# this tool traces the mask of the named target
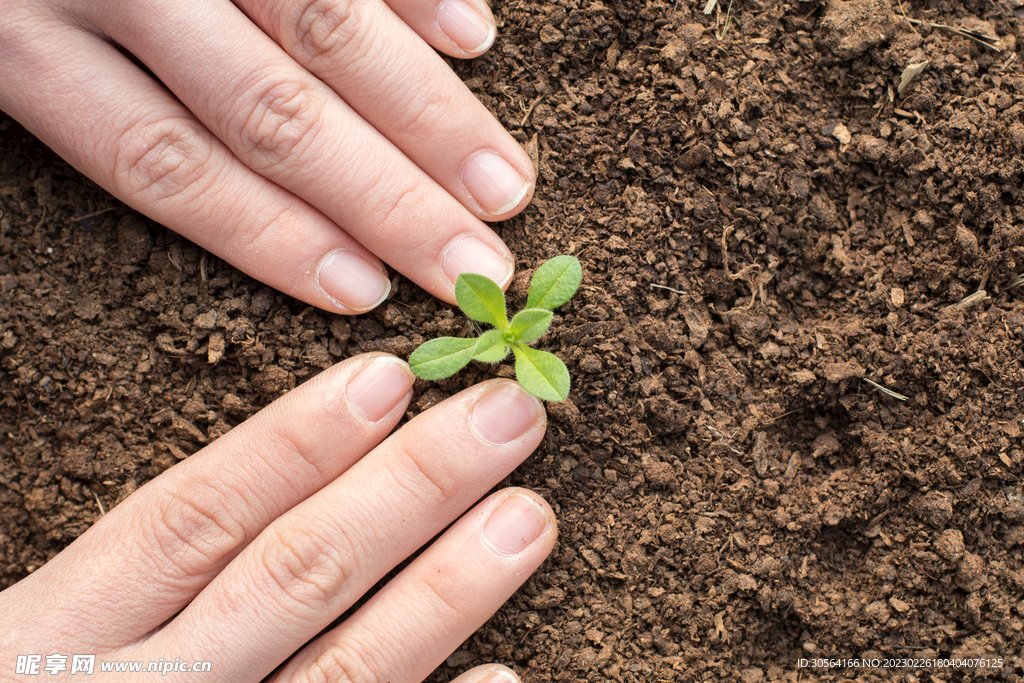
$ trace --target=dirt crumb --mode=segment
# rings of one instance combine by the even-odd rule
[[[891,40],[896,31],[897,24],[889,0],[829,0],[820,26],[824,32],[823,41],[834,54],[841,59],[850,59],[860,56],[872,48]]]

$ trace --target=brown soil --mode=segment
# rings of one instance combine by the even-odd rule
[[[570,401],[549,405],[549,436],[511,481],[541,491],[558,512],[562,536],[551,558],[516,597],[437,672],[439,682],[480,661],[505,661],[533,681],[772,680],[958,680],[988,676],[1020,681],[1024,643],[1024,490],[1024,287],[1012,285],[1024,269],[1024,206],[1021,202],[1024,80],[1016,49],[1024,28],[1020,0],[902,1],[908,17],[975,31],[975,39],[925,25],[909,28],[894,0],[724,1],[707,17],[693,0],[498,4],[501,40],[491,54],[457,69],[534,157],[541,173],[536,199],[522,215],[496,228],[519,259],[511,300],[519,302],[532,267],[558,253],[576,253],[586,268],[582,293],[559,313],[542,346],[565,358],[575,381]],[[366,317],[334,318],[275,293],[119,205],[6,119],[0,119],[0,586],[10,585],[38,567],[137,487],[333,362],[359,352],[382,349],[405,357],[422,340],[464,329],[463,319],[399,277],[391,300]],[[1002,670],[798,668],[798,659],[817,657],[925,658],[969,655],[1006,656]],[[477,366],[447,382],[418,384],[413,413],[488,375]],[[904,67],[926,61],[929,65],[899,94]]]

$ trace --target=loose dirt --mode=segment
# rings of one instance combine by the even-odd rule
[[[509,481],[541,491],[559,514],[561,536],[553,555],[517,596],[434,675],[441,682],[484,660],[509,663],[529,681],[863,680],[1021,680],[1024,643],[1024,489],[1024,205],[1021,201],[1024,85],[1017,45],[1024,28],[1020,1],[757,1],[681,2],[556,0],[496,4],[501,36],[490,54],[456,69],[531,154],[540,172],[536,199],[522,215],[496,227],[518,258],[511,304],[521,304],[532,267],[559,253],[575,253],[586,268],[581,294],[559,311],[541,346],[566,360],[575,381],[569,401],[549,405],[550,428],[542,447]],[[376,349],[405,356],[424,339],[467,332],[463,318],[396,275],[393,298],[368,316],[336,318],[277,294],[123,207],[80,176],[6,118],[0,123],[0,586],[10,585],[38,567],[143,483],[224,433],[279,395],[344,357]],[[906,658],[1005,656],[1001,670],[799,668],[801,658]],[[511,368],[475,366],[447,382],[417,384],[410,415],[491,374],[509,376]],[[898,92],[908,65],[928,64]]]

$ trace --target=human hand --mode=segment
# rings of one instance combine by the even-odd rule
[[[529,158],[429,46],[456,57],[473,57],[488,49],[494,37],[494,21],[484,0],[306,0],[128,0],[4,0],[0,42],[0,108],[8,112],[74,166],[123,201],[269,285],[328,311],[349,313],[369,310],[386,298],[391,285],[377,256],[435,296],[454,303],[454,281],[461,272],[477,272],[506,285],[514,268],[507,247],[481,220],[500,220],[515,214],[530,200],[534,172]]]
[[[388,437],[407,406],[413,379],[404,361],[379,354],[352,358],[316,376],[206,448],[151,481],[113,509],[53,560],[0,595],[0,680],[10,680],[17,654],[95,654],[94,681],[123,679],[102,671],[103,662],[211,662],[207,675],[167,671],[168,680],[260,681],[288,659],[272,681],[419,681],[491,615],[541,563],[553,547],[556,531],[552,511],[539,496],[523,489],[504,489],[462,514],[533,451],[543,437],[546,416],[540,403],[513,382],[498,380],[474,386],[423,413]],[[320,633],[397,565],[461,516],[456,523],[340,625]],[[501,666],[470,671],[459,682],[514,682],[517,678]]]

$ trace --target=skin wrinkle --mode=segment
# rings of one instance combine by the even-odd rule
[[[357,213],[370,217],[373,230],[366,236],[372,238],[372,244],[388,244],[408,240],[408,225],[421,223],[423,215],[435,215],[434,225],[444,227],[425,232],[420,240],[406,246],[399,255],[405,262],[434,264],[424,279],[431,280],[438,289],[453,290],[453,286],[444,274],[438,257],[445,244],[441,242],[447,233],[446,226],[467,223],[467,228],[477,220],[468,214],[463,220],[454,213],[462,209],[443,201],[444,191],[429,178],[417,173],[402,181],[412,184],[398,191],[399,196],[394,199],[393,172],[380,158],[363,156],[365,167],[352,166],[346,169],[345,176],[359,172],[359,185],[368,189],[360,195],[361,205]],[[343,178],[331,181],[340,185],[347,184]],[[383,212],[381,206],[387,207]]]
[[[281,222],[283,218],[293,213],[291,206],[283,206],[277,213],[259,224],[253,225],[238,221],[229,228],[228,238],[239,248],[239,252],[244,253],[248,257],[262,254],[262,244],[266,242],[275,243],[274,239],[267,236],[270,231],[281,233]],[[286,230],[284,234],[290,234]]]
[[[479,451],[491,447],[482,443],[468,428],[468,423],[456,430],[450,424],[442,423],[427,413],[423,418],[418,418],[420,423],[418,431],[427,434],[411,442],[400,432],[388,442],[386,462],[393,463],[397,457],[407,461],[411,467],[407,468],[389,466],[383,471],[400,486],[415,496],[416,490],[400,481],[396,472],[408,472],[414,475],[418,474],[446,503],[458,500],[464,487],[464,478],[454,474],[467,469],[450,459],[451,453],[462,453],[464,458],[469,461],[475,460]],[[446,414],[464,412],[468,415],[472,405],[487,391],[486,387],[475,389],[475,394],[457,399],[458,403],[447,403]],[[445,479],[429,473],[428,466],[445,464]],[[430,489],[419,487],[428,494]],[[497,452],[501,452],[506,447],[500,447]]]
[[[271,74],[258,79],[241,93],[226,99],[235,113],[249,112],[241,117],[241,126],[229,125],[239,117],[229,121],[228,130],[233,130],[239,146],[250,167],[264,175],[291,174],[295,159],[301,159],[316,142],[324,137],[323,127],[325,100],[321,85],[295,78],[296,74],[283,70],[276,70]]]
[[[294,499],[298,499],[303,490],[296,482],[314,480],[325,482],[329,480],[327,473],[310,458],[298,451],[299,447],[288,436],[279,432],[272,432],[273,436],[268,436],[266,440],[261,440],[261,445],[253,444],[250,452],[259,453],[262,446],[268,441],[276,444],[278,452],[269,457],[261,453],[262,467],[266,467],[276,480],[273,485],[275,490],[288,489]],[[264,518],[273,518],[285,511],[274,507],[274,511],[268,510]],[[264,476],[260,479],[265,482],[268,478]]]
[[[380,77],[380,71],[386,71],[390,52],[383,52],[373,47],[382,43],[382,35],[384,44],[391,43],[386,39],[390,34],[382,31],[380,18],[388,16],[387,12],[377,12],[376,21],[364,21],[360,10],[354,8],[355,15],[360,17],[359,24],[360,30],[353,32],[346,45],[344,61],[334,70],[321,71],[317,74],[325,81],[344,79],[347,92],[371,93],[384,86],[384,82]],[[354,108],[360,115],[365,117],[366,113]],[[396,26],[389,27],[396,30]]]
[[[298,19],[293,21],[291,30],[287,22],[280,16],[266,25],[277,26],[279,37],[292,36],[292,42],[281,41],[288,52],[299,55],[299,61],[309,66],[311,70],[320,73],[337,63],[347,50],[353,37],[358,35],[362,23],[360,15],[353,6],[352,0],[306,0],[299,13]],[[289,15],[293,12],[293,8],[289,7]]]
[[[253,549],[252,558],[257,565],[256,592],[259,596],[270,597],[276,605],[294,617],[297,625],[301,625],[313,615],[331,612],[336,605],[339,597],[347,595],[346,584],[350,583],[352,571],[341,558],[353,556],[344,552],[338,552],[336,539],[323,538],[316,527],[308,526],[300,530],[294,527],[282,528],[271,526],[267,534],[261,537],[259,547]],[[346,537],[343,547],[353,547],[342,531],[341,536]],[[273,614],[280,616],[280,612],[274,609]]]
[[[459,498],[458,494],[461,482],[453,473],[459,469],[445,466],[444,456],[435,459],[436,452],[428,447],[415,449],[420,453],[416,454],[404,447],[400,447],[388,455],[387,459],[389,464],[388,473],[394,480],[397,487],[419,500],[433,506],[447,506],[454,500]]]
[[[456,101],[452,94],[438,89],[426,89],[420,96],[412,100],[416,105],[414,110],[405,112],[401,120],[400,127],[404,134],[412,136],[424,135],[428,131],[438,126],[450,126],[453,122],[445,120],[451,118],[451,112]]]
[[[368,664],[365,658],[359,653],[358,648],[347,648],[342,644],[333,644],[325,647],[317,657],[312,658],[307,666],[299,674],[309,683],[347,683],[356,681],[370,683],[383,683],[382,679],[376,674],[376,669]],[[362,675],[353,675],[348,673],[354,669],[359,670]]]
[[[295,635],[301,633],[304,621],[308,621],[311,615],[295,609],[293,605],[306,605],[305,611],[320,615],[321,626],[326,626],[332,615],[356,601],[360,595],[352,592],[359,584],[377,580],[367,565],[367,560],[373,553],[364,548],[358,534],[346,533],[346,527],[332,523],[325,527],[320,520],[303,516],[290,519],[287,526],[271,526],[250,548],[242,558],[239,568],[219,590],[194,603],[200,615],[211,615],[217,622],[230,625],[236,623],[233,614],[249,615],[253,618],[266,618],[266,613],[279,614],[278,606],[294,617]],[[312,580],[290,571],[293,580],[315,587],[323,603],[322,607],[313,607],[287,592],[288,577],[270,567],[277,562],[270,552],[275,551],[275,539],[282,540],[289,545],[298,565],[315,571],[322,567],[327,567],[325,581]],[[360,514],[360,510],[349,511],[344,506],[331,519],[345,519],[354,529],[376,517]],[[275,597],[275,585],[279,586],[286,597],[293,599],[291,607]],[[308,551],[302,553],[295,550],[297,538]],[[268,611],[263,606],[269,597],[271,607]],[[230,614],[225,613],[225,607],[230,608]]]
[[[376,665],[370,671],[392,671],[391,680],[405,680],[402,675],[394,672],[394,663],[402,663],[406,658],[405,652],[423,652],[429,649],[428,644],[422,641],[422,632],[414,632],[404,628],[389,617],[381,618],[371,618],[369,623],[363,622],[349,632],[354,631],[356,637],[347,637],[345,643],[353,652],[360,652],[360,660]],[[388,635],[379,639],[370,648],[368,642],[373,640],[366,635],[375,633]],[[404,637],[397,641],[391,634],[403,633]],[[413,641],[417,638],[421,638],[419,644]]]
[[[406,213],[415,224],[424,214],[436,216],[433,224],[444,227],[424,233],[424,239],[406,247],[402,254],[403,259],[410,262],[429,263],[433,266],[423,274],[423,279],[439,290],[454,291],[454,286],[443,270],[442,251],[459,236],[472,235],[503,254],[504,248],[503,243],[494,244],[485,239],[494,233],[485,228],[485,233],[478,235],[474,228],[479,221],[460,206],[441,202],[435,203],[433,199],[443,197],[443,189],[431,187],[434,182],[427,177],[421,186],[424,196],[417,200],[402,201],[411,191],[406,189],[397,200],[388,200],[390,210],[388,215],[376,217],[373,237],[376,242],[389,243],[407,237],[408,230],[399,213]],[[375,207],[367,210],[373,212],[384,202],[379,195],[371,192],[364,195],[366,207]],[[374,184],[372,188],[387,191],[387,184]],[[386,169],[382,169],[382,179],[386,174]]]
[[[419,178],[413,177],[402,187],[395,192],[390,192],[385,202],[381,201],[375,204],[376,222],[380,225],[384,234],[395,234],[401,229],[397,226],[407,225],[410,217],[416,215],[422,215],[422,206],[430,206],[431,188],[426,187],[429,181],[423,181]]]
[[[383,53],[373,50],[372,46],[386,41],[381,35],[386,36],[389,32],[401,32],[405,27],[390,14],[383,11],[379,21],[373,23],[366,32],[370,48],[348,56],[346,71],[347,84],[364,98],[378,106],[390,99],[390,94],[396,92],[407,92],[412,93],[401,101],[407,105],[422,99],[437,99],[441,91],[449,103],[456,102],[456,90],[460,85],[441,77],[447,67],[438,55],[432,51],[421,56],[416,62],[412,62],[407,51],[394,51]],[[394,111],[389,120],[389,128],[399,132],[412,129],[412,125],[422,117],[425,106],[416,111],[402,110]],[[405,76],[411,69],[420,66],[425,60],[428,64],[431,75],[422,85],[408,82]],[[374,68],[361,65],[367,60],[373,60]],[[460,129],[451,131],[454,136]],[[361,115],[367,115],[357,109]],[[383,78],[378,74],[385,73]]]
[[[143,543],[140,551],[157,570],[159,576],[167,580],[169,586],[191,587],[203,581],[220,560],[248,541],[244,528],[221,502],[223,498],[219,493],[202,484],[197,484],[187,492],[188,499],[179,495],[162,500],[157,514],[150,518],[148,543]],[[178,570],[178,577],[168,570],[168,565]]]
[[[297,425],[289,424],[283,420],[276,421],[280,426],[276,429],[268,429],[266,434],[261,435],[260,444],[252,443],[253,447],[262,450],[261,445],[267,440],[276,447],[273,457],[261,457],[265,463],[281,462],[290,466],[300,463],[305,466],[301,472],[297,467],[295,473],[273,470],[281,479],[281,484],[287,484],[290,480],[308,477],[311,469],[317,480],[326,482],[332,478],[323,468],[326,454],[318,451],[316,439],[311,432],[304,432],[300,425],[315,423],[319,416],[311,415],[302,420]],[[367,429],[361,425],[354,424],[355,420],[341,418],[345,423],[345,427],[351,426],[351,431],[356,432],[352,438],[357,444],[367,440]],[[272,420],[280,416],[271,414],[267,417]],[[282,410],[281,418],[285,417]]]
[[[206,175],[208,163],[213,155],[214,146],[208,133],[196,123],[184,117],[174,118],[166,117],[153,121],[141,118],[130,124],[113,140],[113,184],[120,187],[121,194],[131,199],[148,200],[158,203],[186,202],[207,192],[211,183]]]
[[[445,592],[439,584],[448,583],[453,596],[458,594],[457,587],[450,577],[445,575],[443,567],[429,568],[435,571],[427,571],[419,583],[433,596],[434,611],[439,622],[443,623],[447,620],[454,621],[464,620],[468,615],[458,608],[452,601],[445,597]],[[442,614],[441,606],[447,609],[451,614]],[[435,585],[431,579],[436,579],[439,585]]]
[[[225,491],[234,495],[233,504],[243,509],[255,511],[263,514],[266,519],[277,513],[267,508],[265,498],[259,495],[259,492],[254,490],[249,479],[250,474],[237,470],[229,472],[210,473],[218,481],[219,485],[217,489],[212,489],[210,494],[225,500]],[[209,473],[210,466],[209,460],[198,461],[198,477],[202,478],[203,474]],[[258,445],[253,444],[250,448],[246,443],[246,438],[241,438],[240,448],[246,448],[249,453],[258,452]],[[179,480],[173,483],[188,491],[192,487]],[[255,534],[247,531],[243,545],[251,541]]]
[[[137,518],[140,523],[144,524],[138,537],[150,539],[126,548],[124,556],[133,558],[140,555],[147,565],[153,568],[158,578],[166,579],[164,585],[178,591],[195,589],[197,583],[205,582],[207,574],[221,570],[222,566],[250,542],[254,535],[247,531],[245,523],[240,520],[236,510],[250,511],[263,505],[263,501],[257,497],[253,499],[247,499],[248,488],[241,482],[233,485],[226,480],[220,480],[227,485],[217,489],[212,489],[200,479],[195,481],[187,488],[173,487],[171,492],[175,497],[163,500],[183,502],[199,516],[200,521],[208,519],[208,526],[215,526],[230,541],[221,545],[213,544],[217,551],[205,556],[200,548],[194,547],[195,551],[206,558],[206,567],[200,571],[190,572],[172,559],[178,554],[167,547],[168,542],[160,537],[158,527],[153,526],[153,521],[163,522],[165,531],[175,534],[180,541],[188,547],[188,535],[165,523],[169,512],[163,509],[157,518],[146,515]],[[147,546],[155,546],[163,550],[162,554],[184,573],[185,577],[176,577],[166,571],[164,564],[160,563]],[[204,512],[199,505],[180,497],[183,490],[190,499],[206,502],[217,501],[223,511],[221,516],[227,521],[220,521],[217,514]],[[229,499],[224,496],[225,490],[234,494]]]

